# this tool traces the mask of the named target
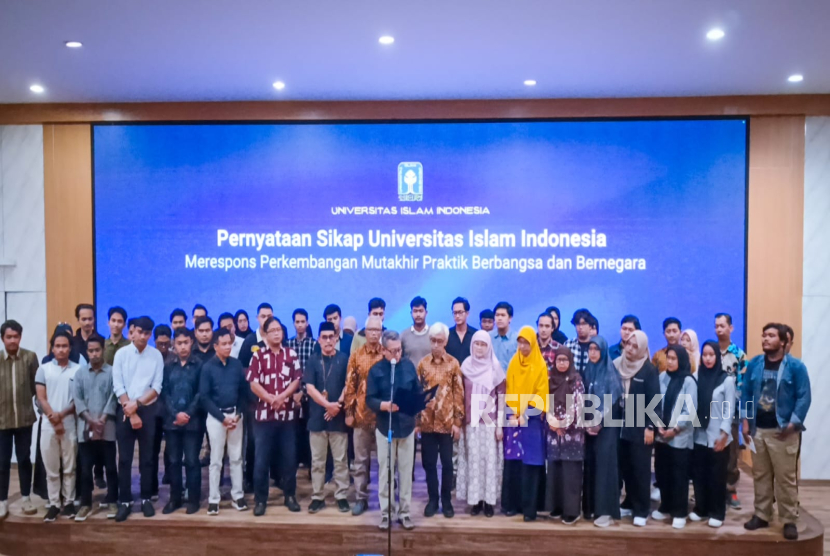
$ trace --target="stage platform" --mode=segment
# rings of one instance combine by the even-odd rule
[[[106,519],[102,509],[82,524],[62,518],[53,523],[42,523],[43,509],[34,518],[21,515],[19,491],[10,494],[10,516],[0,524],[0,554],[38,556],[140,554],[150,556],[233,556],[266,554],[323,555],[386,554],[387,534],[378,530],[379,514],[375,461],[369,511],[358,517],[339,513],[334,504],[332,484],[327,485],[327,507],[318,514],[309,515],[310,487],[307,468],[298,473],[298,497],[304,511],[292,515],[284,506],[280,489],[272,488],[267,515],[255,519],[251,511],[237,512],[231,508],[226,484],[219,516],[206,516],[207,471],[205,467],[202,508],[199,514],[186,515],[183,509],[166,516],[160,512],[168,497],[168,487],[163,485],[155,518],[148,519],[136,512],[123,524]],[[763,531],[749,533],[741,526],[752,515],[752,480],[744,473],[738,490],[745,507],[742,511],[728,510],[725,526],[715,531],[703,523],[689,523],[684,530],[673,530],[669,524],[650,521],[645,528],[634,528],[630,518],[604,530],[582,521],[571,527],[541,516],[535,523],[523,523],[521,516],[509,518],[498,514],[492,518],[468,515],[467,508],[456,502],[456,516],[449,520],[440,515],[427,519],[422,516],[427,497],[423,470],[417,463],[413,499],[414,531],[404,531],[397,523],[393,529],[393,553],[502,555],[531,554],[611,554],[664,555],[683,554],[743,556],[822,555],[824,530],[820,522],[804,510],[799,528],[800,538],[795,542],[784,541],[778,523]],[[12,469],[12,489],[16,488],[16,470]],[[96,490],[95,503],[102,499],[103,492]],[[137,477],[134,473],[134,492],[138,492]]]

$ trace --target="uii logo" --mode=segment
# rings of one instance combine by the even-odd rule
[[[398,193],[400,201],[423,201],[423,165],[419,162],[401,162],[398,167]]]

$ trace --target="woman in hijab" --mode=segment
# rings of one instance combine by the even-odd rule
[[[506,381],[506,397],[508,428],[505,435],[505,467],[502,491],[502,502],[506,516],[514,515],[521,509],[525,522],[536,520],[541,491],[543,487],[545,458],[545,416],[548,393],[548,377],[547,366],[539,348],[535,331],[531,326],[525,326],[518,332],[517,349],[508,366]]]
[[[685,528],[688,512],[689,467],[693,446],[694,427],[692,417],[697,412],[697,384],[691,373],[691,363],[686,349],[679,345],[669,345],[666,352],[667,372],[660,374],[660,388],[663,395],[662,414],[661,418],[663,426],[657,429],[658,436],[655,451],[655,470],[658,487],[661,493],[661,503],[659,509],[652,513],[653,519],[660,521],[673,517],[672,526],[677,529]]]
[[[682,332],[680,341],[681,345],[685,348],[689,356],[691,364],[691,371],[694,376],[699,367],[700,355],[700,347],[698,337],[695,331],[691,329],[687,329]]]
[[[729,457],[728,445],[732,442],[731,427],[735,411],[736,397],[735,376],[730,376],[723,370],[720,349],[717,341],[709,340],[703,344],[701,355],[701,364],[697,374],[698,404],[697,415],[701,426],[695,429],[692,462],[692,473],[695,496],[695,509],[689,516],[692,521],[700,521],[708,517],[710,527],[717,528],[722,526],[725,517],[727,489],[727,469]]]
[[[564,344],[568,340],[566,335],[560,330],[561,322],[561,318],[560,311],[556,306],[551,306],[546,309],[545,313],[550,313],[553,318],[554,322],[554,331],[552,335],[553,340],[560,344]]]
[[[569,348],[561,345],[555,351],[554,367],[549,374],[549,397],[547,443],[547,456],[548,466],[546,482],[546,508],[554,518],[561,518],[564,524],[570,525],[579,520],[585,435],[582,425],[582,413],[584,390],[582,380],[574,365],[573,354]]]
[[[464,360],[461,366],[464,384],[465,406],[465,424],[459,443],[459,464],[456,483],[456,497],[460,500],[465,500],[472,506],[471,515],[478,515],[483,511],[486,517],[493,517],[495,504],[500,493],[503,468],[502,435],[501,420],[505,409],[499,407],[499,397],[505,393],[506,388],[505,373],[494,353],[490,334],[480,330],[471,337],[471,355]]]
[[[604,426],[604,422],[609,418],[620,419],[624,417],[621,401],[622,397],[622,386],[620,377],[608,355],[608,344],[602,336],[594,336],[589,342],[587,363],[584,376],[586,394],[597,396],[600,404],[595,408],[598,423],[585,429],[588,434],[586,440],[582,507],[587,520],[595,518],[594,524],[599,527],[607,527],[620,519],[619,478],[617,451],[620,434],[620,427]]]
[[[623,344],[623,354],[614,360],[614,364],[620,376],[624,395],[624,409],[633,416],[621,430],[621,440],[619,446],[619,463],[626,494],[621,506],[621,517],[633,516],[634,526],[645,526],[650,511],[651,459],[655,431],[658,425],[647,414],[639,427],[637,422],[636,407],[646,407],[654,397],[660,395],[659,373],[651,362],[647,335],[640,330],[635,330]],[[645,403],[637,404],[638,397],[642,398]]]
[[[254,332],[250,328],[249,316],[246,311],[239,309],[234,316],[234,323],[236,331],[236,335],[244,339]]]

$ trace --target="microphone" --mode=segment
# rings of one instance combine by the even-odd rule
[[[388,442],[391,447],[392,437],[392,415],[391,406],[393,402],[394,397],[395,379],[395,373],[397,360],[393,358],[390,360],[391,370],[391,379],[390,398],[389,405],[390,403],[389,419]]]

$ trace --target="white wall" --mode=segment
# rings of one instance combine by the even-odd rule
[[[43,136],[42,125],[26,126],[0,126],[0,236],[0,284],[4,297],[0,305],[0,320],[15,319],[24,327],[22,346],[36,352],[39,357],[45,355],[47,347],[45,243],[44,188]]]
[[[830,426],[830,117],[811,117],[806,119],[804,246],[803,281],[802,358],[809,372],[812,389],[812,403],[805,425],[807,429],[803,436],[802,459],[802,479],[830,479],[830,445],[827,441],[826,432]]]

